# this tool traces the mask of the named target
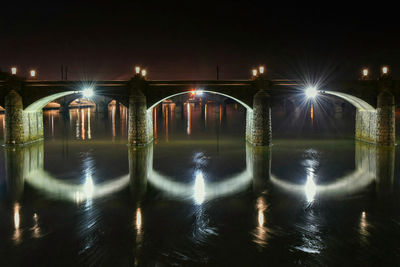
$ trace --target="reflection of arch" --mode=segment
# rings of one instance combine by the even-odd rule
[[[225,178],[223,181],[206,183],[203,178],[203,174],[200,170],[196,175],[195,182],[190,184],[178,182],[172,178],[162,174],[153,169],[153,165],[152,162],[147,165],[148,170],[147,177],[148,182],[157,188],[173,196],[186,199],[192,197],[194,198],[196,202],[200,204],[204,201],[226,196],[243,190],[247,186],[252,182],[253,174],[251,150],[249,144],[246,147],[246,169],[239,173]],[[147,153],[153,153],[153,147],[152,145]]]
[[[42,191],[47,193],[53,197],[78,202],[108,195],[118,191],[129,185],[130,178],[128,174],[100,184],[93,184],[91,176],[86,178],[85,184],[73,184],[56,178],[44,170],[44,146],[42,142],[26,146],[6,150],[6,157],[7,167],[6,172],[7,182],[10,186],[9,193],[15,195],[14,197],[18,197],[23,190],[23,185],[25,181],[34,187]]]
[[[276,176],[271,175],[270,181],[275,185],[287,191],[298,194],[305,194],[307,198],[313,200],[315,195],[332,196],[343,196],[352,194],[358,192],[363,189],[374,181],[380,182],[393,179],[393,177],[388,177],[394,175],[394,149],[376,146],[360,142],[356,142],[355,165],[356,169],[350,173],[328,184],[320,185],[315,184],[313,180],[313,174],[309,175],[306,184],[302,185],[285,181]]]
[[[196,92],[208,93],[220,95],[236,101],[245,107],[247,110],[252,111],[252,108],[242,101],[236,98],[226,94],[218,92],[206,90],[197,90]],[[148,110],[152,110],[152,109],[163,101],[173,97],[185,94],[191,93],[193,91],[185,91],[187,92],[182,92],[171,95],[162,99],[158,101],[148,108]]]
[[[84,184],[76,184],[65,182],[56,178],[44,170],[39,169],[31,172],[24,178],[28,183],[34,187],[48,193],[52,196],[71,201],[79,202],[88,199],[92,199],[105,196],[121,190],[126,187],[129,183],[130,179],[128,174],[114,179],[110,181],[99,184],[92,184],[88,181]]]

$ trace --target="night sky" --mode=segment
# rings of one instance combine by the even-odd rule
[[[362,66],[368,66],[375,75],[382,64],[388,64],[393,70],[393,77],[400,76],[400,24],[393,7],[382,2],[367,6],[351,7],[330,2],[330,6],[307,6],[279,1],[281,7],[256,1],[221,1],[217,2],[195,1],[176,2],[168,1],[161,3],[145,1],[90,1],[86,2],[64,1],[20,3],[14,0],[13,3],[2,3],[0,21],[0,68],[7,72],[11,66],[17,66],[22,76],[31,68],[37,68],[40,79],[60,79],[60,65],[68,66],[68,79],[125,79],[130,78],[134,65],[146,66],[150,79],[215,79],[217,64],[220,70],[220,79],[248,79],[252,67],[262,63],[266,66],[270,78],[298,78],[306,73],[317,75],[326,75],[331,78],[356,79]]]

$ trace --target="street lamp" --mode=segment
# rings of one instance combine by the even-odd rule
[[[137,75],[140,74],[140,68],[141,67],[137,66],[135,67],[135,71]]]
[[[367,68],[364,68],[362,71],[362,76],[365,78],[368,76],[369,72]]]
[[[389,68],[387,66],[383,66],[382,69],[382,73],[383,75],[387,75],[389,71]]]
[[[253,77],[256,77],[257,75],[257,69],[253,69],[252,72]]]
[[[11,73],[12,75],[16,75],[17,73],[17,68],[16,67],[12,67],[11,69]]]
[[[36,71],[34,70],[30,70],[30,76],[31,78],[35,78],[36,76]]]
[[[147,73],[145,69],[144,68],[141,72],[142,76],[145,77]]]
[[[259,72],[260,74],[264,74],[264,70],[265,70],[264,66],[260,66],[259,68]]]

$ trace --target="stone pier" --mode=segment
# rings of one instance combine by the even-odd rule
[[[266,90],[260,90],[254,95],[253,102],[253,112],[247,110],[246,121],[246,138],[252,145],[257,146],[269,146],[271,143],[272,132],[271,123],[271,116],[270,97]]]
[[[5,145],[22,145],[33,142],[38,141],[43,139],[43,116],[42,111],[27,112],[23,110],[22,98],[15,90],[11,90],[5,99]]]
[[[387,146],[391,146],[395,145],[395,107],[394,98],[392,94],[387,90],[383,90],[378,96],[377,101],[377,110],[367,110],[357,109],[356,114],[356,130],[355,135],[356,139],[362,141],[379,145]]]
[[[377,134],[377,144],[382,145],[389,146],[393,146],[395,143],[395,104],[394,97],[388,90],[384,90],[378,95],[377,106],[376,126]]]
[[[141,146],[149,144],[153,140],[152,117],[152,110],[147,111],[146,98],[144,94],[140,90],[136,89],[137,90],[133,90],[129,98],[129,111],[128,134],[128,144],[135,146]]]

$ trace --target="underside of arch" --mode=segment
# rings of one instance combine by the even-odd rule
[[[252,111],[252,108],[248,105],[242,101],[236,98],[226,94],[218,92],[206,90],[199,90],[198,92],[215,94],[223,96],[234,100],[244,106],[247,110]],[[182,92],[171,95],[162,99],[158,101],[148,108],[148,110],[151,110],[159,104],[164,101],[173,97],[185,94],[187,94],[193,92],[189,90],[189,91]]]
[[[333,91],[322,91],[323,94],[327,94],[331,95],[336,96],[350,103],[354,106],[359,110],[364,111],[375,111],[376,109],[368,103],[365,101],[359,98],[345,93]]]
[[[26,112],[38,112],[42,110],[47,104],[59,98],[69,95],[75,94],[78,92],[76,91],[68,91],[64,92],[58,93],[51,95],[47,96],[38,100],[30,105],[23,110]]]

